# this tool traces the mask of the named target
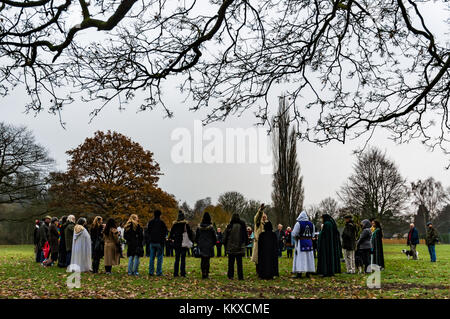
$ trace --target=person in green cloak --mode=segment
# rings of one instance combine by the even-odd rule
[[[322,217],[323,223],[323,227],[319,235],[318,242],[318,250],[317,273],[325,277],[332,276],[336,273],[341,273],[341,264],[340,260],[343,256],[341,247],[340,236],[335,220],[328,214],[324,214]]]
[[[384,263],[383,245],[382,241],[383,235],[381,225],[379,221],[373,219],[372,223],[373,229],[374,227],[374,231],[372,234],[371,243],[372,249],[371,254],[372,252],[372,262],[370,263],[380,266],[380,269],[383,270],[385,266]]]

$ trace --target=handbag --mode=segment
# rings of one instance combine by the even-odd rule
[[[189,238],[187,231],[186,225],[185,223],[184,229],[182,243],[181,247],[186,248],[192,248],[193,244],[191,240]]]
[[[193,249],[193,254],[195,258],[199,258],[201,257],[200,252],[200,250],[198,246],[195,246]]]
[[[50,246],[48,242],[49,241],[46,241],[43,248],[42,249],[42,250],[44,254],[44,258],[47,259],[49,256],[50,250]]]

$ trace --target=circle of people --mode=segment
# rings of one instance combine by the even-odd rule
[[[173,222],[170,232],[162,219],[160,210],[155,210],[153,219],[149,221],[145,232],[139,223],[139,216],[132,214],[124,226],[118,226],[112,217],[104,225],[102,216],[96,216],[88,229],[86,218],[82,217],[75,222],[75,215],[63,216],[60,221],[57,217],[46,216],[42,222],[37,220],[34,237],[36,260],[44,266],[50,266],[57,262],[59,267],[67,267],[67,271],[88,272],[99,273],[100,259],[104,258],[105,274],[111,274],[112,267],[120,264],[126,242],[128,262],[128,275],[138,275],[140,260],[144,255],[144,245],[149,259],[148,275],[161,276],[164,252],[166,247],[166,256],[175,256],[173,277],[186,276],[186,256],[191,254],[201,259],[200,266],[203,279],[208,278],[210,270],[210,258],[215,256],[213,248],[217,247],[217,256],[221,258],[222,244],[228,259],[228,278],[233,280],[235,263],[237,267],[237,276],[239,280],[244,280],[242,259],[246,255],[256,264],[256,272],[261,279],[270,279],[279,275],[278,258],[282,256],[282,251],[286,249],[288,258],[293,258],[292,272],[296,278],[301,278],[303,273],[308,279],[312,273],[326,277],[341,273],[341,258],[344,258],[348,274],[355,274],[357,269],[361,272],[371,272],[369,265],[378,265],[380,270],[384,269],[384,263],[381,224],[377,221],[362,220],[362,231],[357,239],[357,228],[350,215],[344,217],[346,222],[342,235],[338,231],[335,220],[328,214],[322,215],[321,231],[317,233],[305,210],[300,213],[292,230],[289,226],[284,232],[280,224],[276,232],[264,211],[263,203],[254,217],[254,230],[246,225],[237,213],[233,214],[224,232],[219,228],[215,230],[209,213],[205,212],[194,234],[182,211],[178,212],[177,220]],[[317,270],[314,262],[317,256]],[[155,273],[155,257],[157,262]]]

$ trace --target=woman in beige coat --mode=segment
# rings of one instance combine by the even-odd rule
[[[105,272],[110,275],[111,273],[112,266],[119,265],[120,260],[119,237],[118,231],[114,219],[110,218],[107,222],[103,233],[104,239],[104,258]]]
[[[265,224],[267,220],[267,216],[264,212],[264,204],[261,204],[261,205],[257,213],[254,218],[254,239],[253,246],[252,259],[251,259],[256,265],[256,270],[258,273],[258,240],[259,236],[264,230],[264,224]]]

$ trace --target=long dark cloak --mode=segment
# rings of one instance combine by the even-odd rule
[[[319,235],[318,242],[318,252],[317,273],[326,276],[331,276],[337,273],[341,273],[341,266],[340,259],[342,256],[342,252],[339,232],[337,228],[336,224],[333,219],[329,216],[324,218],[323,228]]]
[[[267,222],[264,227],[265,231],[260,234],[258,241],[258,265],[259,277],[263,279],[273,279],[274,276],[279,276],[278,263],[278,242],[276,234],[272,230],[272,226],[270,222]]]
[[[379,265],[381,268],[385,268],[384,261],[383,247],[382,238],[382,232],[378,227],[374,232],[372,236],[372,252],[373,264]]]

